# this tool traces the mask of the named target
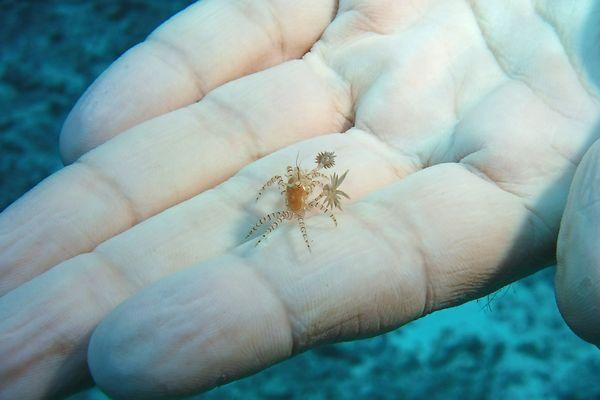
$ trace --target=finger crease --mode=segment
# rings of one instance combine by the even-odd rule
[[[499,180],[492,179],[492,178],[479,168],[470,163],[463,161],[465,157],[457,163],[460,165],[472,174],[485,181],[493,185],[500,190],[516,198],[519,202],[528,212],[532,216],[534,221],[535,221],[553,237],[557,236],[557,231],[558,227],[552,229],[551,225],[539,215],[538,211],[534,208],[528,205],[523,197],[501,186]]]
[[[190,77],[197,91],[195,98],[199,100],[204,97],[209,90],[206,86],[202,79],[186,52],[182,49],[168,41],[156,35],[150,35],[145,42],[150,45],[154,45],[165,50],[175,57],[164,56],[160,50],[151,53],[159,60],[173,69]]]
[[[244,266],[250,270],[255,278],[279,305],[282,312],[283,312],[286,326],[290,339],[290,346],[288,355],[291,356],[299,353],[301,350],[300,332],[304,329],[304,325],[300,321],[295,315],[291,308],[283,299],[281,294],[264,274],[260,272],[258,268],[248,259],[238,255],[235,256],[241,260]]]
[[[225,101],[218,99],[216,96],[210,95],[205,97],[203,101],[209,101],[222,111],[224,114],[230,116],[224,120],[231,119],[238,121],[243,128],[243,132],[249,140],[249,146],[243,146],[247,151],[250,161],[255,161],[261,158],[265,153],[262,145],[262,141],[260,136],[252,125],[247,116],[242,112],[236,109]]]
[[[286,60],[286,46],[285,39],[283,31],[283,27],[280,20],[275,12],[274,6],[270,0],[266,0],[265,2],[267,6],[266,9],[270,14],[273,22],[272,24],[277,33],[279,45],[282,61]]]
[[[382,159],[386,161],[392,171],[397,177],[401,179],[412,173],[416,172],[423,169],[423,164],[417,156],[404,151],[392,145],[372,131],[368,124],[361,120],[351,132],[361,140],[369,139],[373,139],[379,144],[378,151]],[[402,163],[404,165],[408,164],[408,168],[399,166],[400,163],[395,161],[395,158],[408,162]]]
[[[351,81],[328,64],[324,57],[324,54],[314,49],[304,57],[303,61],[320,82],[322,81],[332,95],[331,103],[336,113],[336,119],[334,122],[340,127],[339,131],[344,131],[350,129],[354,124],[355,116],[354,103],[355,103],[352,85]]]
[[[413,222],[403,217],[403,213],[392,211],[394,214],[394,219],[399,220],[396,224],[398,226],[404,226],[403,231],[407,232],[412,240],[411,244],[402,243],[400,247],[405,248],[415,249],[418,254],[421,268],[423,274],[424,294],[423,305],[420,316],[424,316],[430,313],[436,306],[435,293],[432,280],[431,267],[431,263],[423,246],[426,241],[422,240],[419,236],[420,228]],[[388,247],[392,254],[392,259],[397,260],[400,246],[396,246],[396,241],[394,240],[357,213],[352,213],[352,217],[364,227],[369,233],[378,238]],[[362,203],[371,207],[377,207],[387,212],[394,208],[386,204]],[[389,217],[385,220],[391,220]]]
[[[81,169],[87,172],[97,182],[102,182],[120,202],[127,215],[129,216],[129,221],[128,226],[133,227],[143,220],[143,217],[137,209],[136,205],[132,198],[126,195],[120,184],[114,179],[106,174],[97,167],[84,158],[79,158],[73,165],[77,165]]]
[[[139,280],[135,282],[125,273],[124,269],[113,261],[98,248],[87,254],[97,260],[102,267],[103,271],[109,273],[112,286],[119,286],[120,292],[124,294],[123,298],[127,298],[137,291],[140,288],[144,287],[146,283]]]
[[[260,3],[262,6],[265,2],[267,7],[262,7],[253,2],[237,0],[233,3],[234,7],[244,18],[252,23],[256,27],[263,31],[264,33],[280,52],[282,62],[285,58],[285,46],[282,26],[275,13],[274,7],[269,0]],[[264,23],[265,16],[259,14],[266,9],[269,16],[270,22]]]

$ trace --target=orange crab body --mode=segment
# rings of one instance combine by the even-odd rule
[[[290,210],[294,212],[300,212],[305,209],[306,199],[308,195],[307,190],[302,186],[298,186],[294,185],[292,186],[288,186],[286,190],[286,194],[288,205]]]

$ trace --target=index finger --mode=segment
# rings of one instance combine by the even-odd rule
[[[66,164],[75,161],[79,156],[127,129],[147,120],[198,101],[209,91],[229,81],[267,68],[289,59],[302,57],[319,37],[335,13],[335,1],[312,0],[300,2],[289,0],[236,1],[232,0],[204,0],[196,3],[165,22],[142,43],[129,50],[98,78],[79,100],[65,122],[60,138],[60,150]]]
[[[258,371],[318,344],[366,337],[385,332],[436,310],[456,305],[494,291],[500,286],[539,268],[540,259],[551,256],[553,238],[518,198],[457,164],[440,164],[415,173],[349,207],[338,218],[340,227],[335,231],[320,229],[315,217],[312,232],[314,242],[312,254],[307,253],[299,236],[278,231],[264,247],[253,248],[253,244],[240,246],[230,254],[217,257],[167,278],[144,290],[120,306],[101,323],[92,336],[88,354],[91,371],[97,383],[114,398],[167,398],[199,392]]]

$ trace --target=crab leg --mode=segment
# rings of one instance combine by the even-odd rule
[[[283,211],[272,224],[271,224],[267,230],[256,243],[255,247],[256,246],[263,240],[272,232],[275,230],[284,219],[290,219],[293,214],[289,211]]]
[[[307,232],[303,217],[302,216],[298,216],[298,220],[301,232],[303,236],[304,241],[309,251],[311,251],[311,249],[307,234]]]
[[[285,213],[285,211],[278,211],[266,215],[259,219],[257,223],[253,226],[245,237],[245,239],[249,238],[258,228],[268,221],[271,221],[273,218],[278,217]]]
[[[312,202],[311,201],[311,206],[318,209],[330,217],[333,221],[336,227],[337,227],[338,224],[336,219],[332,211],[323,204],[312,204]]]
[[[325,198],[325,194],[322,192],[321,194],[316,197],[316,198],[309,202],[308,206],[311,207],[316,207],[318,204],[319,206],[319,202],[324,196]]]
[[[322,188],[324,187],[324,183],[320,181],[316,180],[312,180],[310,185],[311,191],[311,192],[316,188],[314,187],[319,186],[321,188]]]
[[[326,175],[316,170],[314,170],[310,172],[306,175],[310,178],[321,178],[325,179],[329,181],[330,178]]]
[[[274,175],[270,180],[265,183],[261,189],[260,189],[256,198],[256,202],[260,198],[265,190],[266,189],[273,184],[277,182],[282,192],[285,191],[285,183],[283,179],[280,175]]]

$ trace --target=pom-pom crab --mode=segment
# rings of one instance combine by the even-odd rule
[[[258,193],[256,200],[260,198],[266,189],[277,183],[285,200],[285,209],[265,215],[252,227],[246,237],[248,238],[265,223],[270,222],[269,227],[256,243],[257,245],[279,226],[282,222],[297,219],[304,241],[309,250],[311,249],[304,219],[307,211],[314,209],[328,215],[337,227],[337,221],[333,213],[334,208],[342,209],[340,201],[341,196],[350,199],[348,195],[339,189],[349,170],[340,176],[334,173],[329,177],[320,171],[335,166],[335,152],[319,152],[315,158],[316,166],[311,170],[303,170],[296,162],[296,167],[288,166],[285,178],[280,175],[275,175],[265,183]],[[311,199],[314,193],[318,193],[315,197]]]

